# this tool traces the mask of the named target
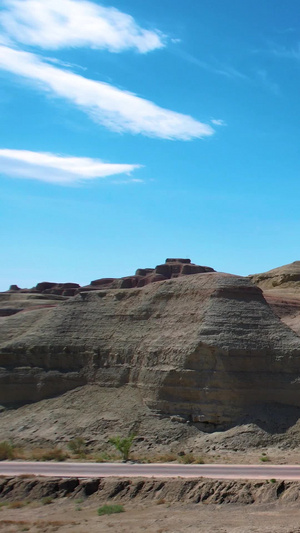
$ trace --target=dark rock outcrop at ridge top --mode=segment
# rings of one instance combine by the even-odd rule
[[[80,285],[76,283],[66,283],[46,282],[47,281],[38,283],[35,287],[28,289],[22,289],[17,286],[19,285],[11,285],[9,291],[10,292],[17,292],[21,294],[37,293],[42,294],[47,294],[65,296],[74,296],[78,288],[80,288]]]
[[[172,279],[180,276],[208,272],[214,272],[213,268],[205,266],[201,266],[191,263],[191,259],[168,258],[165,263],[154,268],[139,268],[134,275],[117,278],[102,278],[91,281],[90,285],[82,287],[78,284],[74,283],[41,282],[31,289],[22,289],[15,285],[11,285],[8,292],[15,292],[28,294],[32,293],[34,294],[38,293],[46,295],[58,295],[67,297],[71,297],[82,291],[88,291],[103,288],[111,288],[115,289],[141,287],[147,284],[168,279]]]
[[[214,272],[213,268],[205,266],[201,266],[191,263],[191,259],[168,258],[164,264],[158,265],[154,268],[140,268],[136,270],[135,275],[123,277],[124,278],[102,278],[97,280],[93,280],[89,286],[83,287],[80,290],[90,290],[102,288],[111,288],[115,289],[120,288],[139,288],[154,282],[161,281],[168,279],[173,279],[182,276],[210,272]]]
[[[0,293],[0,317],[6,317],[29,309],[44,309],[55,306],[61,301],[74,296],[79,293],[102,289],[129,289],[137,287],[142,287],[148,284],[185,275],[191,275],[196,273],[215,272],[211,267],[195,265],[190,259],[168,258],[165,263],[154,268],[141,268],[136,271],[135,275],[118,278],[102,278],[91,281],[90,285],[80,287],[80,284],[73,283],[40,282],[35,287],[28,289],[21,289],[18,285],[12,284],[7,292]]]
[[[146,405],[165,414],[179,414],[197,421],[214,424],[231,424],[250,410],[272,405],[300,406],[300,338],[281,322],[266,302],[260,289],[252,284],[249,279],[213,272],[164,280],[160,283],[151,283],[141,288],[85,291],[48,310],[41,318],[18,333],[18,326],[10,336],[6,331],[6,341],[0,345],[0,405],[20,404],[55,395],[82,384],[95,382],[104,387],[117,387],[128,384],[139,389]],[[15,323],[20,314],[4,318],[6,324]],[[190,263],[181,263],[181,268]]]

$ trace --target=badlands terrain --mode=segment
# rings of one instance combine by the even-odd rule
[[[25,448],[55,446],[64,448],[71,439],[80,436],[85,440],[88,452],[111,453],[110,436],[134,434],[133,452],[137,458],[191,453],[210,461],[258,461],[261,453],[272,455],[272,460],[288,461],[290,453],[297,457],[300,438],[300,273],[300,261],[249,278],[216,272],[211,268],[193,264],[187,259],[168,259],[165,263],[154,268],[138,269],[135,275],[119,279],[108,278],[96,280],[84,288],[72,282],[63,284],[43,282],[31,289],[20,289],[15,285],[0,295],[0,369],[1,439]]]
[[[118,460],[119,456],[109,441],[112,436],[135,434],[130,458],[140,461],[165,461],[218,463],[300,463],[300,261],[264,273],[243,277],[216,272],[212,268],[193,264],[187,259],[169,259],[155,268],[141,268],[133,275],[118,279],[96,279],[84,288],[75,283],[42,282],[30,289],[20,289],[16,284],[0,295],[0,441],[7,441],[14,446],[17,458],[39,458],[45,450],[59,449],[70,454],[68,443],[77,436],[84,440],[85,460]],[[138,532],[144,530],[159,533],[166,531],[271,532],[298,533],[300,517],[298,506],[300,488],[297,482],[282,484],[276,480],[253,482],[198,481],[182,480],[146,482],[142,479],[117,490],[105,480],[94,492],[77,485],[67,494],[61,480],[46,481],[30,479],[1,479],[0,531],[86,532],[109,531]],[[123,503],[126,512],[117,515],[99,517],[96,509],[105,502]]]

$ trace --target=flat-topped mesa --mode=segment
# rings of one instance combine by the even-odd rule
[[[191,260],[187,258],[167,258],[165,262],[168,263],[176,263],[191,264]]]

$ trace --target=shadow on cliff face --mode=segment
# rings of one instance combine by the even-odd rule
[[[286,432],[290,428],[295,425],[300,418],[300,408],[298,407],[276,404],[268,405],[254,406],[250,408],[248,413],[239,420],[233,425],[248,424],[254,424],[263,430],[270,434],[278,434]]]
[[[298,407],[279,404],[265,404],[247,408],[247,412],[231,423],[225,424],[216,424],[208,422],[198,422],[190,419],[188,423],[200,432],[202,433],[212,434],[216,432],[225,432],[234,428],[246,425],[250,425],[255,426],[270,435],[278,435],[286,433],[291,428],[299,421],[300,423],[300,408]]]

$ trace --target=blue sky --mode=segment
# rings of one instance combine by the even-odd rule
[[[300,127],[300,12],[298,0],[242,0],[122,0],[94,2],[79,0],[2,0],[0,12],[0,114],[1,245],[0,290],[6,290],[12,282],[28,288],[43,280],[86,284],[100,277],[129,275],[139,267],[155,266],[169,257],[189,257],[196,263],[211,266],[216,270],[245,275],[270,269],[299,259],[300,219],[299,215]]]

